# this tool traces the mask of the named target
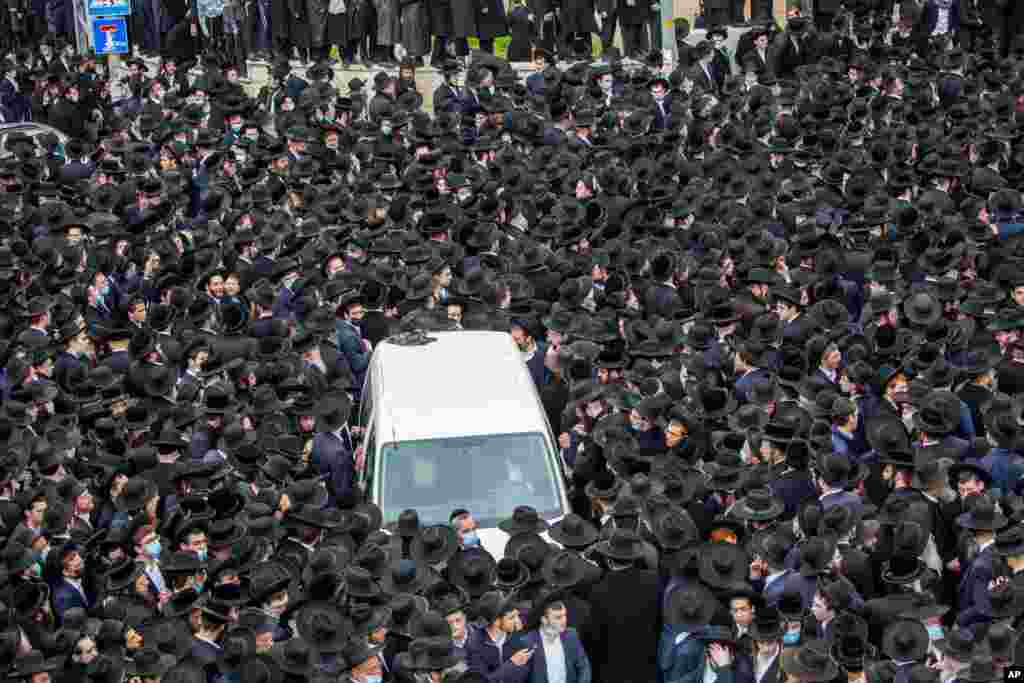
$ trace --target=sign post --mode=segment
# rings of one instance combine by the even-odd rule
[[[128,33],[128,22],[131,11],[130,0],[87,0],[87,10],[90,20],[92,46],[96,56],[105,56],[126,54],[130,53],[130,43]]]
[[[94,50],[97,55],[108,55],[127,54],[129,50],[129,44],[127,32],[127,17],[92,17],[92,31]]]

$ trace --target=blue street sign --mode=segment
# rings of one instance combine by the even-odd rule
[[[125,54],[129,52],[129,46],[127,30],[127,18],[123,17],[91,17],[94,52],[98,55],[119,54]]]
[[[106,17],[113,16],[128,16],[131,12],[130,0],[87,0],[87,11],[92,16],[102,16]]]

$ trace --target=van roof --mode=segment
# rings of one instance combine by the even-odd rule
[[[506,434],[544,431],[546,423],[537,398],[536,389],[518,350],[508,333],[481,331],[430,332],[437,341],[421,346],[404,346],[382,341],[375,350],[371,365],[377,438],[379,443],[488,434]]]

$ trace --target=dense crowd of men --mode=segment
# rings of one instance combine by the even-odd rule
[[[5,121],[49,123],[60,132],[0,128],[0,444],[0,674],[32,683],[284,683],[295,681],[557,683],[989,683],[1023,660],[1018,632],[1024,609],[1024,90],[1021,2],[979,7],[929,0],[920,6],[862,2],[754,26],[731,51],[716,20],[705,42],[678,45],[676,62],[622,60],[617,50],[561,68],[548,53],[527,78],[485,51],[437,64],[444,76],[427,115],[411,67],[337,87],[331,64],[320,60],[300,77],[285,59],[275,64],[272,85],[251,98],[242,87],[238,62],[166,54],[155,74],[146,60],[130,60],[123,80],[59,37],[21,46],[0,63],[0,105]],[[362,489],[361,389],[372,351],[403,331],[508,331],[535,383],[565,465],[572,514],[552,520],[513,500],[499,526],[509,537],[499,557],[482,546],[473,511],[454,499],[448,524],[422,524],[416,509],[388,519]]]

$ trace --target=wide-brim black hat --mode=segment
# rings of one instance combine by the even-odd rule
[[[422,528],[411,544],[410,553],[413,559],[427,565],[435,565],[449,560],[458,550],[458,538],[454,529],[448,525],[431,525]]]
[[[17,678],[30,677],[35,674],[54,671],[61,668],[61,663],[58,658],[52,659],[46,659],[41,652],[34,650],[26,655],[18,657],[15,661],[15,666],[8,675],[12,678]]]
[[[351,624],[346,618],[338,606],[333,603],[323,602],[309,602],[298,609],[295,620],[296,626],[300,636],[308,642],[315,651],[326,653],[341,652],[351,633]]]
[[[699,559],[699,572],[701,580],[711,588],[724,589],[734,588],[747,580],[750,560],[746,552],[738,544],[718,542],[712,542],[702,546]]]
[[[498,523],[498,528],[512,536],[522,533],[539,533],[549,530],[549,525],[538,513],[534,508],[527,506],[518,506],[514,509],[512,517],[504,520]]]
[[[129,588],[133,585],[135,581],[144,571],[144,565],[130,558],[126,558],[106,573],[107,589],[110,593],[116,593]]]
[[[155,649],[162,654],[171,656],[176,659],[184,658],[191,649],[192,635],[188,625],[184,620],[176,618],[161,618],[149,620],[142,625],[140,632],[147,647]]]
[[[125,484],[120,494],[113,501],[116,508],[123,512],[135,512],[142,509],[148,500],[158,494],[157,486],[150,480],[142,477],[132,477]]]
[[[910,619],[899,619],[888,624],[883,634],[882,641],[882,652],[894,660],[899,661],[923,661],[927,654],[930,643],[928,632],[924,625],[919,621]]]
[[[707,626],[711,621],[719,607],[719,602],[708,589],[695,582],[678,588],[670,594],[667,602],[665,618],[666,623],[682,631],[693,633]]]
[[[270,654],[280,669],[286,673],[296,676],[308,677],[312,675],[315,669],[315,660],[314,653],[310,645],[302,638],[293,638],[277,643],[272,647]]]
[[[494,580],[497,563],[491,554],[482,548],[477,547],[466,549],[460,552],[450,561],[448,566],[449,578],[452,584],[464,590],[472,597],[478,597],[492,588]]]
[[[409,643],[408,650],[398,656],[395,663],[403,670],[414,672],[430,672],[446,670],[459,664],[462,660],[460,653],[453,647],[451,639],[446,637],[435,637],[431,638],[418,638]],[[465,679],[465,673],[457,679],[461,681]]]
[[[785,673],[808,683],[823,683],[834,680],[839,673],[839,667],[829,652],[828,643],[821,641],[808,641],[800,646],[783,650],[781,657],[781,668]]]
[[[977,498],[971,510],[958,516],[956,522],[960,527],[973,530],[997,531],[1007,526],[1010,521],[996,507],[993,499],[986,493]]]
[[[566,516],[551,526],[548,532],[550,538],[564,547],[572,549],[582,549],[590,546],[599,539],[599,532],[595,526],[578,515],[572,514]]]
[[[336,431],[346,424],[351,414],[352,402],[345,392],[334,392],[323,397],[317,407],[318,421],[318,428],[327,431]]]
[[[785,505],[779,497],[773,495],[770,489],[755,489],[748,492],[747,496],[739,500],[731,510],[731,514],[739,519],[751,521],[768,521],[778,517],[785,511]]]
[[[754,618],[749,627],[748,632],[752,640],[768,641],[781,640],[785,632],[785,628],[782,617],[778,610],[773,607],[761,607],[756,612]]]

